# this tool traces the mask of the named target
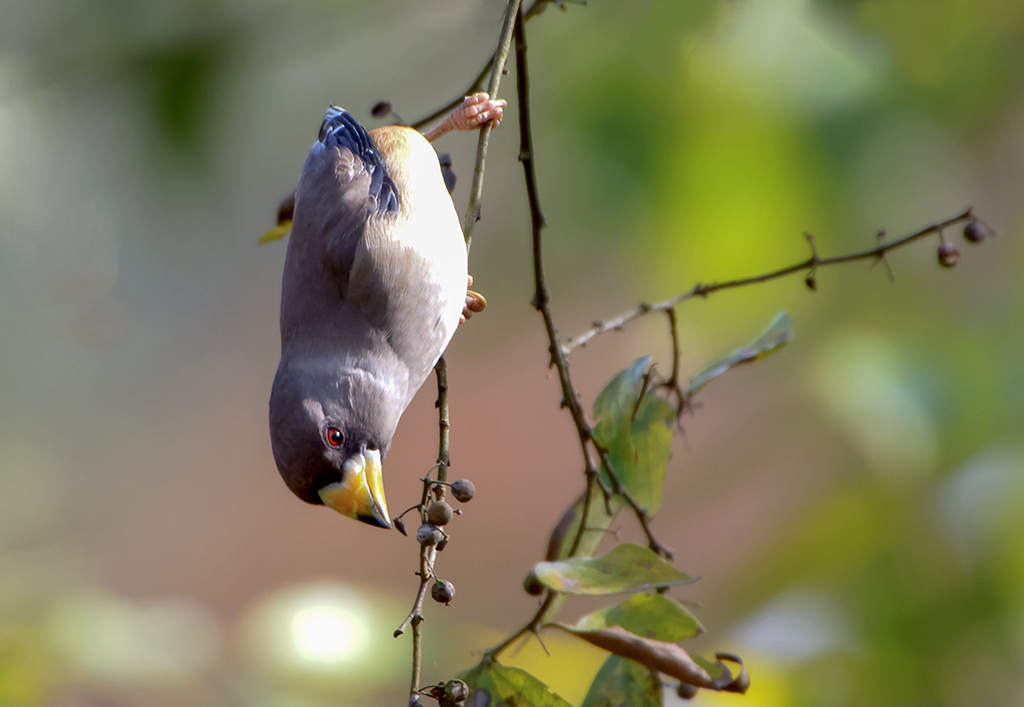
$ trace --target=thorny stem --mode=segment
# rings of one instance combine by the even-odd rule
[[[919,239],[937,233],[941,234],[944,229],[974,218],[971,207],[963,212],[944,221],[928,225],[904,237],[885,243],[881,242],[874,248],[841,255],[823,258],[819,257],[814,246],[813,238],[808,238],[812,251],[811,257],[798,263],[773,271],[755,276],[705,285],[699,283],[689,290],[676,296],[655,304],[642,303],[632,310],[610,319],[596,323],[593,327],[570,339],[558,348],[567,356],[575,349],[586,344],[597,335],[613,330],[618,330],[633,320],[655,311],[666,311],[685,301],[699,296],[704,297],[721,290],[732,289],[765,282],[808,270],[813,272],[823,267],[861,260],[872,259],[887,263],[884,259],[887,253]]]
[[[520,136],[520,160],[523,165],[531,219],[535,290],[533,305],[542,315],[548,337],[551,363],[557,370],[562,390],[562,405],[569,410],[576,427],[584,459],[587,477],[601,484],[607,505],[610,501],[610,493],[596,474],[595,464],[590,450],[591,444],[597,452],[601,465],[611,482],[613,492],[621,496],[633,509],[648,539],[651,549],[670,558],[672,553],[656,539],[649,525],[650,519],[646,511],[619,481],[605,451],[593,439],[592,427],[585,413],[571,378],[566,352],[558,342],[558,334],[550,307],[550,296],[546,284],[542,248],[542,231],[546,224],[540,207],[533,156],[532,131],[530,117],[528,65],[526,59],[527,48],[522,15],[516,21],[516,57]]]
[[[476,223],[480,219],[483,178],[490,133],[492,129],[490,120],[480,128],[474,169],[468,205],[462,224],[467,251],[471,248],[473,231]],[[504,69],[510,48],[515,20],[520,15],[521,0],[508,0],[500,36],[500,40],[492,62],[487,92],[491,100],[496,99],[502,73]]]

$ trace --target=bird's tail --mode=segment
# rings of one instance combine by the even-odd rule
[[[398,191],[381,160],[378,149],[367,131],[353,116],[343,109],[332,105],[327,111],[319,132],[318,141],[328,148],[337,146],[348,150],[361,159],[371,175],[369,194],[377,200],[377,211],[398,212],[400,205]]]

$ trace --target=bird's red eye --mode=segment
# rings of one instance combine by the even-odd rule
[[[344,440],[343,434],[337,427],[328,427],[326,435],[327,439],[330,445],[334,447],[340,447]]]

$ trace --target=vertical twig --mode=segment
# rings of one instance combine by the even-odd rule
[[[480,128],[475,164],[467,210],[462,225],[468,252],[471,247],[473,230],[480,217],[483,179],[485,162],[491,128],[490,121]],[[521,0],[509,0],[503,22],[499,43],[492,66],[487,91],[491,99],[496,99],[501,76],[504,70],[510,47],[515,20],[519,15]]]
[[[448,395],[448,385],[445,359],[441,355],[435,367],[435,372],[437,380],[438,396],[436,403],[439,413],[439,450],[437,459],[438,467],[438,480],[442,482],[447,481],[447,469],[450,464],[450,454],[449,450],[450,438],[450,429]]]
[[[437,550],[434,544],[421,544],[419,570],[420,584],[413,608],[406,620],[395,633],[396,637],[401,634],[406,625],[411,625],[413,646],[412,665],[410,684],[410,696],[417,694],[420,686],[422,667],[422,607],[428,584],[434,576],[433,567]],[[450,430],[446,363],[442,355],[435,366],[438,389],[439,431],[438,474],[437,481],[446,483],[448,467],[450,463]],[[489,135],[491,128],[489,123],[481,128],[469,204],[463,226],[464,236],[469,250],[474,225],[479,218],[483,176]],[[520,10],[521,0],[509,0],[498,44],[491,67],[488,93],[492,98],[496,96],[501,74],[507,59],[511,42],[513,22]],[[438,501],[443,498],[445,486],[441,483],[434,483],[428,476],[424,481],[423,495],[419,509],[422,524],[427,522],[427,508],[432,488]]]

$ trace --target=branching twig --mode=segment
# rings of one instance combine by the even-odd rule
[[[651,549],[670,558],[672,552],[656,539],[649,525],[650,518],[645,510],[619,481],[605,451],[593,438],[593,431],[572,381],[566,353],[558,342],[558,333],[553,318],[545,276],[542,249],[542,231],[546,224],[540,207],[533,156],[532,133],[530,115],[528,72],[526,57],[527,49],[524,30],[524,22],[521,12],[516,23],[517,90],[520,131],[520,160],[523,165],[531,219],[535,290],[533,305],[542,315],[549,342],[550,361],[557,371],[562,390],[562,405],[568,409],[576,427],[584,459],[588,483],[599,483],[605,495],[606,505],[610,500],[611,492],[622,497],[634,511],[648,539]],[[596,451],[602,467],[611,481],[611,490],[605,487],[597,471],[590,449],[591,444]]]
[[[968,208],[963,212],[944,221],[928,225],[902,238],[886,243],[882,243],[871,249],[825,258],[819,257],[813,246],[813,239],[809,239],[812,249],[811,257],[798,263],[770,272],[750,277],[705,285],[699,283],[684,293],[655,304],[642,303],[632,310],[610,319],[596,323],[593,327],[570,339],[558,348],[566,355],[576,348],[583,346],[598,335],[613,330],[619,330],[628,323],[653,311],[666,311],[687,300],[698,296],[705,297],[715,292],[765,282],[803,271],[814,271],[823,267],[867,259],[884,260],[886,253],[926,236],[939,233],[944,229],[973,218],[972,209]]]
[[[475,93],[484,87],[484,81],[491,73],[498,52],[494,52],[488,59],[475,78],[462,93],[456,96],[443,106],[422,117],[409,126],[422,132],[422,129],[449,113],[461,104],[465,96]],[[540,14],[552,0],[535,0],[525,12],[523,17],[527,20],[536,15]]]

